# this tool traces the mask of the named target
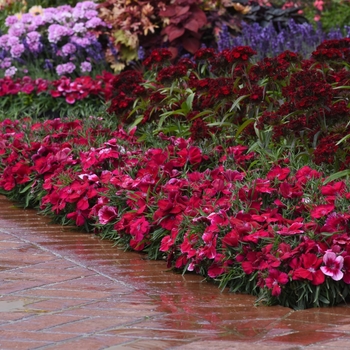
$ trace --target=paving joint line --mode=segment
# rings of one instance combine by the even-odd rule
[[[42,246],[39,243],[33,242],[29,240],[12,233],[7,232],[6,230],[0,229],[0,232],[8,234],[22,240],[27,243],[29,243],[42,250],[46,252],[48,252],[60,258],[70,262],[77,265],[78,266],[93,272],[110,280],[114,282],[119,283],[125,287],[134,289],[134,290],[143,292],[142,291],[142,290],[136,287],[125,282],[114,278],[94,268],[90,267],[87,266],[71,258],[62,255],[56,252]]]

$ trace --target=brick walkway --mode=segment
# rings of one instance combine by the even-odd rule
[[[125,252],[113,246],[111,242],[101,241],[93,235],[80,233],[72,229],[50,224],[48,219],[37,215],[34,211],[18,209],[3,197],[0,197],[0,349],[59,349],[90,350],[107,349],[111,350],[136,349],[235,349],[239,350],[254,349],[264,350],[285,349],[350,349],[350,308],[346,306],[300,311],[296,312],[282,307],[254,307],[254,297],[221,293],[216,286],[202,281],[201,277],[192,275],[181,276],[166,270],[165,263],[145,260],[143,255]]]

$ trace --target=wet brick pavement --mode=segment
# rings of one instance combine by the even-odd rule
[[[147,261],[142,254],[126,252],[113,246],[111,242],[99,240],[95,235],[80,233],[72,228],[50,224],[49,219],[38,215],[35,211],[18,209],[4,197],[0,197],[0,349],[54,349],[93,350],[172,349],[176,350],[205,349],[269,350],[286,349],[350,349],[350,308],[345,305],[338,307],[297,311],[281,307],[254,307],[254,297],[221,292],[215,285],[204,282],[201,277],[193,275],[182,276],[167,270],[164,262]]]

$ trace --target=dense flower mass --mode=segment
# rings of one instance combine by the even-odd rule
[[[316,28],[312,24],[306,23],[298,24],[291,20],[287,27],[278,29],[272,23],[267,26],[263,27],[256,23],[249,24],[242,22],[242,34],[234,37],[230,35],[228,27],[224,25],[219,35],[218,42],[219,51],[237,46],[248,45],[258,52],[257,58],[262,59],[266,57],[273,57],[278,55],[287,50],[297,52],[305,57],[309,57],[315,48],[325,40],[336,39],[341,39],[345,37],[350,37],[350,26],[345,26],[343,32],[339,28],[335,28],[328,32],[323,31],[321,27]]]
[[[34,63],[38,62],[42,65],[38,69],[47,70],[60,76],[76,72],[83,73],[91,70],[91,66],[101,63],[104,59],[101,45],[95,32],[105,28],[106,24],[99,18],[95,3],[91,1],[80,2],[74,7],[66,5],[55,8],[46,8],[39,12],[30,11],[20,16],[13,15],[6,18],[7,33],[0,37],[0,70],[4,70],[4,76],[14,76],[18,70],[25,72]],[[80,62],[85,64],[80,66]]]
[[[218,151],[216,147],[203,151],[191,139],[159,137],[163,140],[163,147],[144,150],[142,143],[138,142],[133,131],[128,134],[122,129],[114,131],[106,130],[93,117],[92,128],[87,129],[81,121],[54,120],[37,123],[27,120],[26,128],[17,121],[4,120],[1,124],[1,147],[2,171],[0,179],[1,188],[9,192],[17,188],[38,203],[44,212],[65,217],[80,226],[95,224],[96,228],[113,234],[116,239],[136,250],[157,248],[156,256],[165,254],[169,266],[205,274],[216,280],[233,273],[245,281],[255,281],[259,289],[270,291],[272,297],[279,298],[288,297],[291,306],[300,297],[290,292],[288,288],[296,283],[310,284],[308,288],[316,291],[328,278],[348,284],[350,252],[349,239],[349,216],[345,202],[350,196],[350,183],[343,181],[332,181],[325,184],[322,173],[305,165],[297,171],[285,166],[276,165],[266,173],[254,174],[249,168],[258,155],[239,145],[221,149],[220,153],[235,156],[229,167],[225,160],[209,165],[208,161]],[[233,278],[228,284],[237,289]]]
[[[111,38],[98,37],[107,26],[97,15],[96,3],[80,2],[74,8],[67,5],[7,18],[8,33],[0,37],[1,65],[5,76],[0,79],[0,141],[0,191],[27,206],[33,206],[64,224],[73,224],[111,239],[127,248],[146,252],[151,259],[163,258],[169,268],[197,273],[237,292],[247,292],[270,304],[277,303],[295,308],[337,304],[348,297],[350,290],[350,221],[349,209],[350,189],[349,86],[349,38],[333,38],[316,47],[309,58],[303,58],[300,52],[284,51],[273,57],[259,59],[260,51],[243,43],[216,50],[204,46],[191,57],[176,58],[174,47],[154,49],[140,65],[116,75],[108,72],[90,76],[103,53],[102,44],[112,52]],[[123,11],[129,4],[111,0],[99,9],[117,4],[116,19],[128,29],[115,37],[120,49],[138,48],[131,40],[143,30],[157,31],[156,14],[172,25],[162,31],[173,45],[178,42],[195,48],[204,32],[203,26],[209,23],[197,1],[181,1],[147,4],[140,14],[136,5],[130,18]],[[54,71],[59,77],[51,80],[26,76],[19,78],[14,77],[29,54],[40,61],[44,52],[55,56],[45,56],[43,69]],[[86,110],[85,118],[73,118]],[[296,34],[296,27],[291,23],[290,32]],[[250,9],[235,6],[242,13]],[[110,9],[104,14],[110,22]]]

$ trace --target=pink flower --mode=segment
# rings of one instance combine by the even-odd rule
[[[345,259],[341,256],[336,257],[336,254],[333,252],[327,251],[324,256],[323,259],[324,264],[325,262],[325,266],[321,266],[320,268],[321,270],[325,275],[330,276],[333,280],[338,281],[342,279],[344,274],[341,270],[343,266],[344,260]]]
[[[314,3],[314,7],[321,12],[323,11],[324,2],[321,0],[316,0]]]
[[[103,206],[98,212],[99,223],[104,224],[104,225],[110,222],[117,217],[117,208],[110,206]]]

